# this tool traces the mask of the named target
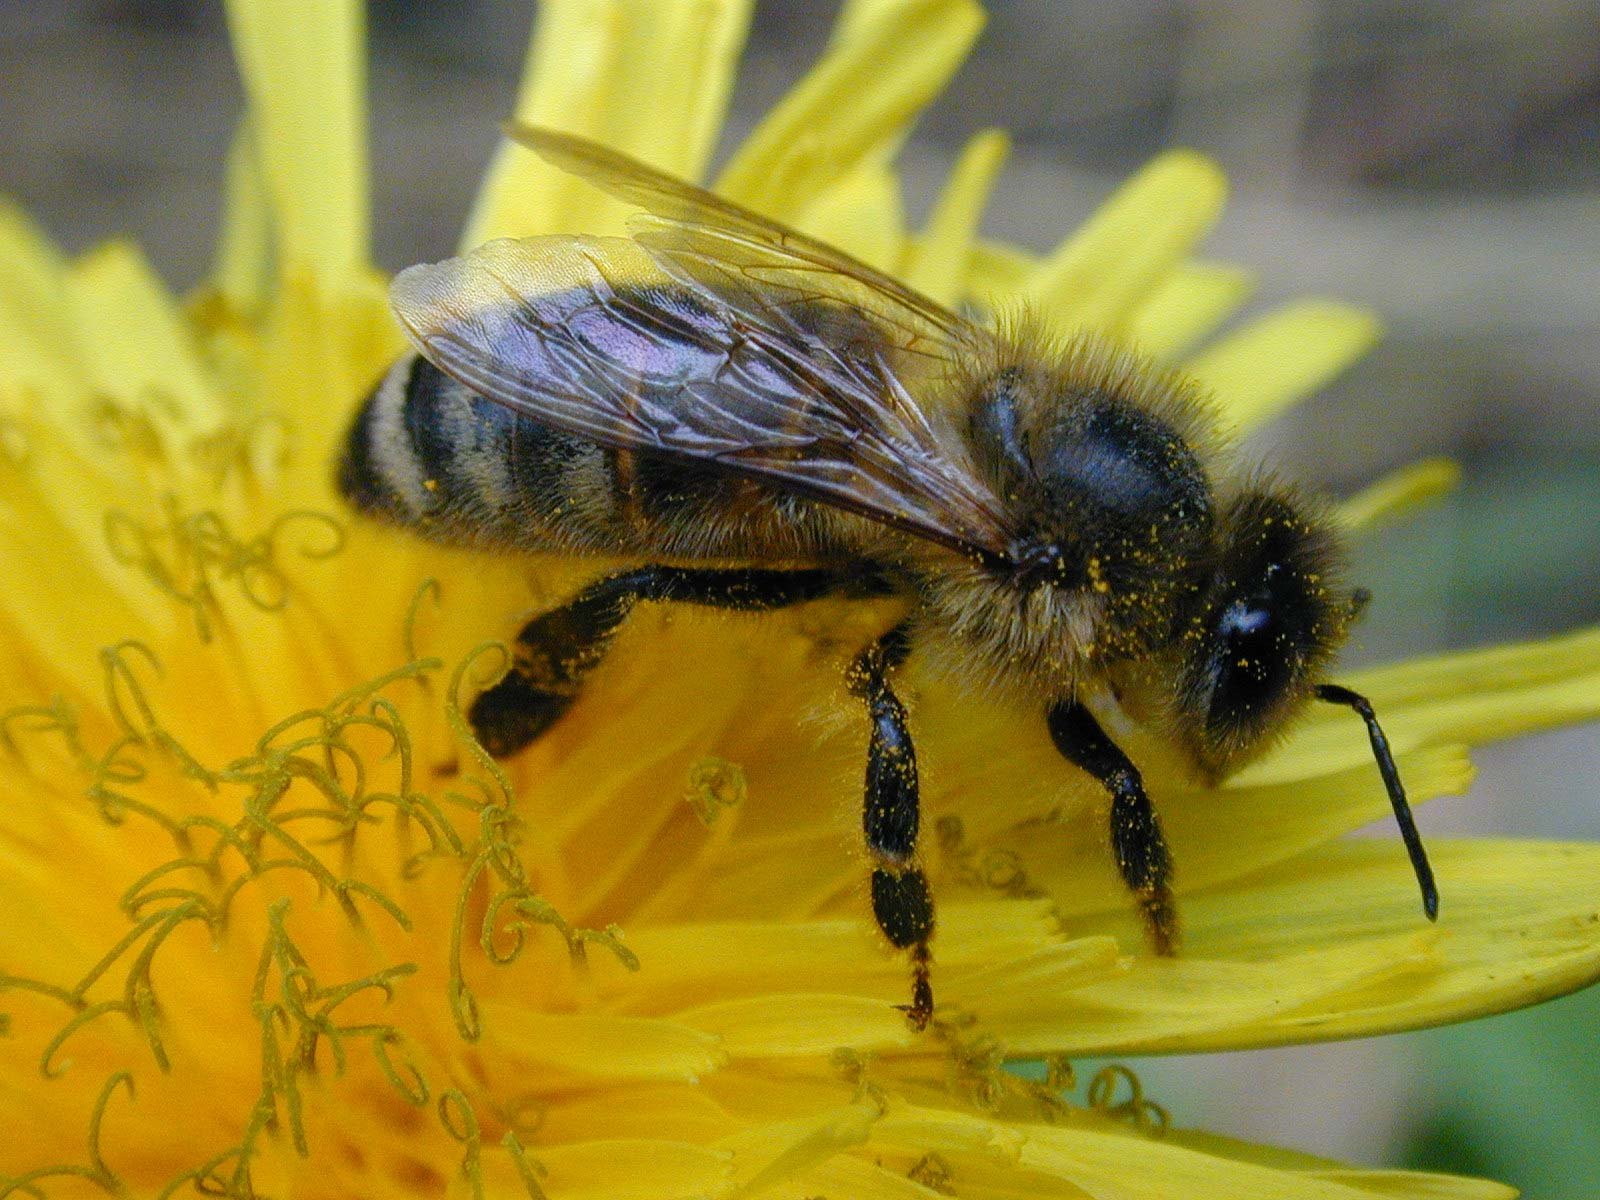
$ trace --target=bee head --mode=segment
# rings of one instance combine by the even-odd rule
[[[1203,776],[1218,779],[1270,744],[1272,737],[1313,696],[1323,667],[1346,638],[1349,626],[1364,602],[1365,594],[1344,589],[1337,583],[1338,543],[1328,521],[1310,513],[1305,504],[1282,489],[1263,487],[1238,494],[1219,516],[1219,556],[1182,639],[1182,657],[1175,700],[1177,730]]]

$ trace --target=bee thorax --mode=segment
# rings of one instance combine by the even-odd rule
[[[1089,588],[1044,584],[1019,588],[1014,581],[981,573],[944,572],[928,576],[920,588],[922,625],[917,637],[932,662],[971,685],[1000,693],[1057,696],[1072,691],[1083,676],[1095,670],[1107,644],[1107,597]]]

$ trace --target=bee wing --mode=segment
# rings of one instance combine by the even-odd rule
[[[793,307],[802,313],[824,301],[869,311],[899,357],[901,374],[946,368],[960,359],[993,352],[993,336],[932,300],[845,253],[703,189],[587,139],[542,128],[512,124],[506,133],[561,169],[582,178],[611,195],[645,210],[629,224],[635,240],[650,252],[666,272],[688,285],[719,296],[737,311],[750,302],[759,306],[748,315],[773,327],[793,326],[786,311]]]
[[[1004,556],[1008,541],[998,501],[967,465],[960,443],[935,431],[906,393],[874,311],[822,301],[774,310],[753,293],[728,304],[723,291],[686,286],[639,242],[614,238],[547,237],[492,242],[458,259],[407,269],[390,290],[394,309],[417,346],[441,369],[493,401],[606,446],[670,455],[757,478],[963,551]]]

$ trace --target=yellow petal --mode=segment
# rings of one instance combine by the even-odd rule
[[[1375,1196],[1421,1200],[1510,1200],[1511,1191],[1497,1184],[1425,1173],[1352,1169],[1326,1160],[1183,1129],[1168,1129],[1154,1136],[1099,1112],[1078,1110],[1045,1124],[1010,1106],[1003,1118],[897,1104],[876,1124],[865,1155],[842,1155],[811,1171],[807,1178],[828,1193],[926,1200],[930,1193],[1002,1200],[1036,1197],[1148,1200],[1152,1197],[1312,1196],[1327,1200],[1372,1200]]]
[[[404,345],[389,307],[385,282],[374,271],[347,277],[338,293],[331,295],[303,270],[281,276],[270,315],[254,345],[250,376],[255,390],[245,396],[249,401],[270,398],[271,411],[292,418],[293,452],[316,462],[331,463],[359,399],[373,387]],[[287,508],[308,505],[327,511],[340,511],[340,503],[331,494],[331,470],[295,470],[286,476],[280,502]]]
[[[1493,1181],[1421,1172],[1351,1168],[1330,1160],[1282,1148],[1249,1143],[1196,1129],[1168,1129],[1163,1135],[1163,1140],[1214,1155],[1281,1169],[1305,1172],[1320,1178],[1349,1185],[1376,1196],[1412,1198],[1416,1200],[1515,1200],[1516,1190]]]
[[[964,297],[968,266],[982,211],[1010,149],[1009,137],[1001,130],[986,130],[969,139],[928,219],[926,227],[907,254],[900,275],[911,286],[945,305],[954,305]]]
[[[1401,752],[1425,745],[1455,742],[1478,744],[1600,716],[1600,626],[1555,638],[1454,653],[1355,672],[1340,680],[1370,699],[1394,748]],[[1348,713],[1314,711],[1279,750],[1233,777],[1238,784],[1285,780],[1353,765],[1368,753],[1359,726]]]
[[[1351,945],[1325,939],[1318,950],[1283,954],[1263,962],[1234,960],[1196,947],[1190,930],[1197,910],[1196,898],[1185,894],[1178,907],[1185,923],[1185,945],[1177,959],[1135,956],[1127,973],[1083,986],[1066,1001],[1073,1015],[1071,1023],[1008,997],[987,996],[971,1009],[984,1030],[1001,1040],[1011,1054],[1022,1056],[1054,1053],[1075,1055],[1170,1052],[1313,1040],[1310,1036],[1263,1038],[1259,1031],[1282,1012],[1306,1008],[1329,996],[1366,987],[1381,989],[1404,975],[1432,965],[1427,933],[1417,932]],[[1141,949],[1141,932],[1131,918],[1122,931],[1126,948]],[[1426,923],[1413,911],[1413,926]],[[1279,913],[1279,920],[1293,920],[1293,914]]]
[[[1316,1177],[1358,1188],[1371,1196],[1402,1198],[1406,1200],[1516,1200],[1520,1193],[1516,1189],[1493,1181],[1459,1176],[1403,1171],[1362,1170],[1353,1168],[1329,1168],[1315,1172]]]
[[[1083,1011],[1053,1036],[1042,1022],[1003,1037],[1017,1048],[1081,1054],[1214,1050],[1344,1038],[1444,1023],[1520,1007],[1572,991],[1600,978],[1600,848],[1582,844],[1430,840],[1429,849],[1442,895],[1440,922],[1430,926],[1420,914],[1408,864],[1391,844],[1356,838],[1330,845],[1230,885],[1182,896],[1185,946],[1176,960],[1138,957],[1129,973],[1088,984],[1076,994]],[[1138,931],[1132,918],[1120,919],[1127,945],[1137,945]]]
[[[1174,1143],[1217,1155],[1284,1169],[1323,1171],[1341,1167],[1337,1161],[1315,1156],[1295,1150],[1242,1141],[1201,1129],[1183,1128],[1170,1128],[1163,1136]]]
[[[229,0],[227,7],[231,36],[248,99],[267,193],[271,197],[281,263],[287,269],[310,267],[326,281],[341,281],[368,268],[369,240],[366,74],[364,5],[355,0]]]
[[[23,212],[0,199],[0,347],[0,413],[13,417],[30,410],[48,412],[75,421],[89,384],[80,357],[80,348],[67,291],[68,266],[59,251]]]
[[[1214,162],[1190,151],[1171,151],[1158,157],[1125,184],[1078,230],[1040,264],[1028,284],[1027,297],[1041,309],[1053,327],[1067,332],[1084,326],[1123,331],[1135,307],[1146,301],[1213,226],[1226,199],[1226,180]]]
[[[148,416],[156,427],[170,434],[175,448],[215,430],[226,414],[196,351],[189,328],[173,300],[136,246],[114,241],[90,253],[74,264],[69,283],[71,311],[80,328],[96,331],[82,343],[93,389],[116,400],[123,409]]]
[[[877,1138],[871,1146],[874,1161],[867,1161],[857,1155],[840,1154],[810,1168],[800,1179],[792,1181],[788,1190],[772,1190],[762,1194],[773,1196],[775,1200],[811,1200],[816,1197],[846,1196],[854,1200],[930,1200],[942,1192],[910,1177],[904,1164],[884,1161],[885,1156],[877,1152]],[[981,1187],[972,1187],[972,1178],[964,1172],[961,1177],[962,1195],[977,1200],[992,1195]]]
[[[1072,993],[1089,981],[1113,977],[1129,969],[1130,964],[1115,939],[1098,934],[1068,940],[1020,957],[993,956],[988,963],[965,967],[939,961],[940,1003],[948,1002],[958,1011],[978,1011],[996,996],[1028,997],[1027,1002],[1034,1010],[1062,1009],[1072,1004]]]
[[[849,620],[639,614],[562,723],[478,790],[488,766],[462,751],[449,676],[412,651],[452,663],[599,564],[538,569],[551,594],[529,601],[523,560],[482,561],[354,522],[337,560],[285,567],[283,611],[237,594],[256,566],[217,531],[211,639],[198,638],[177,588],[105,546],[105,510],[160,511],[151,497],[174,490],[185,514],[204,504],[249,539],[290,508],[332,508],[328,466],[357,400],[399,345],[377,279],[367,267],[360,10],[353,0],[235,0],[231,11],[260,145],[236,144],[212,301],[180,311],[138,257],[117,246],[69,269],[31,229],[0,217],[0,336],[27,344],[0,354],[1,434],[25,434],[27,456],[0,454],[0,560],[16,567],[0,617],[0,693],[25,705],[0,756],[0,849],[6,967],[41,974],[36,992],[5,984],[0,1092],[12,1101],[0,1161],[83,1163],[85,1102],[110,1071],[131,1068],[140,1090],[110,1121],[101,1191],[152,1194],[194,1161],[246,1138],[236,1165],[263,1194],[874,1197],[926,1200],[944,1188],[928,1150],[949,1155],[953,1191],[966,1197],[1471,1195],[1433,1177],[1357,1171],[1133,1136],[1106,1114],[998,1083],[1001,1041],[1018,1050],[1271,1041],[1379,1028],[1564,988],[1594,968],[1593,931],[1568,928],[1583,890],[1542,859],[1473,874],[1473,858],[1435,849],[1447,906],[1441,928],[1420,924],[1410,874],[1393,844],[1305,850],[1385,806],[1358,725],[1339,713],[1340,758],[1204,793],[1173,786],[1147,751],[1178,853],[1188,957],[1151,961],[1104,848],[1103,796],[1061,765],[1038,719],[951,705],[936,718],[908,669],[906,698],[929,745],[927,866],[941,897],[934,961],[941,1021],[924,1037],[906,1029],[907,963],[873,928],[859,835],[863,718],[830,661],[853,653]],[[892,159],[911,118],[964,53],[980,15],[959,0],[847,0],[826,67],[769,121],[750,184],[874,263],[911,265],[943,294],[1025,291],[1035,260],[973,239],[999,139],[975,142],[910,259]],[[749,0],[551,0],[540,28],[523,114],[590,132],[692,176],[711,153]],[[1173,354],[1237,303],[1241,277],[1185,260],[1221,196],[1204,165],[1178,155],[1039,276],[1100,254],[1109,274],[1061,292],[1059,320],[1094,318]],[[136,447],[101,448],[67,430],[97,390],[160,421],[169,445],[281,422],[289,454],[241,446],[197,487]],[[480,229],[607,221],[594,194],[521,155],[486,191]],[[1020,835],[1053,863],[1027,879],[939,855],[938,819],[961,812],[983,840],[1056,802],[1094,820]],[[1429,706],[1458,701],[1461,688],[1406,697],[1400,676],[1401,763],[1418,799],[1461,785],[1468,767]],[[133,1007],[73,1036],[66,1076],[37,1079],[38,1052],[77,1005],[67,990],[109,948],[84,997],[125,996]],[[693,767],[725,754],[749,787],[711,826],[684,801]],[[163,663],[103,685],[92,674],[100,645],[136,634],[157,647]],[[145,901],[227,916],[141,941]],[[443,577],[448,604],[410,620],[422,577]],[[560,934],[593,925],[589,970],[575,970]],[[82,743],[49,724],[57,694],[82,718]],[[162,1073],[140,1039],[159,1027],[174,1064]],[[460,988],[470,987],[482,1037],[468,1038]],[[520,942],[511,903],[531,922],[562,912]],[[1143,204],[1151,232],[1113,236]],[[615,918],[644,965],[616,953]],[[994,1083],[1005,1117],[976,1111]],[[351,686],[387,670],[381,693]]]
[[[629,943],[648,967],[638,975],[625,974],[602,963],[595,964],[597,984],[603,995],[623,997],[634,1009],[647,1005],[649,1014],[679,1014],[726,1001],[813,992],[823,980],[835,989],[900,1002],[906,979],[905,962],[887,953],[863,913],[842,919],[772,922],[713,923],[705,920],[674,926],[643,926],[629,933]],[[1035,900],[1020,903],[989,901],[947,903],[940,912],[939,962],[954,978],[980,980],[1012,963],[1032,964],[1035,955],[1066,951],[1047,903]],[[1087,939],[1069,952],[1076,967],[1096,975],[1115,965],[1115,949],[1102,939]],[[709,1023],[682,1016],[685,1021],[719,1033]]]
[[[1316,778],[1304,777],[1284,784],[1238,785],[1178,798],[1165,810],[1175,843],[1182,844],[1182,870],[1187,886],[1202,887],[1216,881],[1231,878],[1284,859],[1389,815],[1392,807],[1370,754],[1345,770]],[[1439,797],[1463,795],[1476,775],[1464,745],[1430,746],[1401,756],[1398,761],[1413,807]],[[1347,731],[1359,744],[1365,743],[1359,728]],[[1392,852],[1403,859],[1399,844],[1391,843]]]
[[[1127,336],[1139,349],[1164,359],[1173,358],[1213,331],[1245,301],[1256,287],[1254,275],[1235,266],[1206,262],[1183,262],[1171,271],[1130,314],[1126,327]]]
[[[570,1093],[567,1101],[546,1111],[539,1129],[541,1137],[553,1145],[591,1135],[596,1130],[603,1130],[615,1138],[657,1138],[708,1145],[743,1125],[743,1121],[717,1096],[716,1085],[723,1075],[692,1083],[628,1083]]]
[[[892,271],[904,252],[906,244],[904,215],[898,175],[886,164],[869,161],[827,190],[807,210],[800,222],[809,233],[840,248],[879,270]]]
[[[271,240],[271,211],[260,168],[260,154],[249,122],[244,120],[236,131],[228,153],[224,208],[211,277],[216,291],[235,313],[253,315],[263,307],[271,280],[272,253]]]
[[[12,694],[4,708],[29,696],[36,701],[63,690],[63,681],[83,678],[97,660],[99,648],[108,640],[108,627],[130,637],[147,629],[143,618],[160,609],[129,596],[128,586],[134,582],[108,551],[103,511],[94,507],[73,512],[70,500],[82,497],[86,480],[80,470],[61,470],[59,446],[39,441],[36,433],[24,469],[0,463],[0,561],[31,564],[31,570],[15,572],[7,585],[8,601],[0,636],[16,664],[48,664],[49,675]],[[86,680],[75,699],[92,698],[96,686]],[[83,571],[86,562],[100,566],[100,571]]]
[[[914,1038],[902,1013],[879,997],[802,993],[765,995],[712,1004],[680,1014],[680,1020],[717,1038],[735,1058],[756,1058],[824,1056],[842,1045],[860,1049],[903,1048],[912,1044]],[[898,971],[902,990],[905,971]]]
[[[982,1153],[1002,1167],[1014,1165],[1030,1127],[998,1119],[981,1111],[955,1109],[924,1103],[895,1104],[885,1115],[874,1133],[874,1149],[879,1145],[917,1152],[931,1147],[944,1154]]]
[[[660,1200],[664,1197],[715,1195],[725,1191],[732,1161],[730,1153],[687,1143],[642,1139],[602,1141],[554,1146],[536,1146],[534,1156],[549,1172],[541,1182],[550,1196],[598,1200]],[[517,1177],[504,1172],[504,1186],[489,1193],[506,1196],[527,1194]]]
[[[506,1058],[495,1066],[494,1073],[532,1070],[613,1079],[698,1079],[724,1064],[729,1056],[716,1035],[698,1030],[691,1022],[654,1020],[595,1013],[554,1014],[536,1011],[519,1004],[486,1000],[481,1007],[488,1043]]]
[[[983,11],[971,0],[880,0],[842,23],[826,55],[759,124],[718,179],[716,191],[779,220],[796,223],[827,188],[894,144],[917,114],[938,94],[964,59],[983,22]]]
[[[1294,303],[1256,321],[1188,360],[1183,369],[1216,396],[1223,418],[1232,427],[1244,433],[1260,425],[1305,396],[1321,388],[1374,347],[1382,328],[1371,312],[1335,302],[1311,300]]]
[[[699,180],[715,147],[749,22],[751,0],[549,0],[540,6],[515,111],[516,120],[586,136],[633,155],[678,177]],[[485,178],[460,242],[464,251],[496,237],[568,232],[618,233],[626,207],[553,168],[519,146],[503,140]]]
[[[1432,1189],[1434,1176],[1410,1176],[1416,1187],[1407,1190],[1394,1175],[1373,1180],[1358,1171],[1341,1178],[1310,1172],[1282,1170],[1200,1153],[1166,1139],[1137,1139],[1132,1135],[1058,1127],[1034,1128],[1022,1149],[1019,1163],[1072,1183],[1097,1200],[1191,1200],[1195,1197],[1226,1197],[1230,1200],[1370,1200],[1374,1196],[1406,1196],[1422,1200],[1442,1194]]]
[[[968,264],[967,291],[973,299],[988,311],[1004,310],[1022,303],[1030,280],[1038,266],[1038,257],[1015,246],[979,239],[972,248]]]
[[[800,1119],[759,1126],[722,1142],[722,1147],[734,1153],[737,1185],[731,1197],[757,1196],[777,1182],[796,1176],[811,1166],[828,1161],[844,1150],[861,1144],[866,1140],[878,1115],[872,1105],[860,1104],[840,1107]]]
[[[813,1195],[870,1197],[874,1200],[931,1200],[938,1195],[957,1195],[966,1200],[1087,1200],[1093,1195],[1047,1172],[1018,1165],[1016,1146],[1024,1140],[1020,1127],[1014,1130],[998,1121],[986,1122],[987,1144],[975,1149],[950,1145],[943,1136],[948,1128],[934,1128],[908,1144],[895,1145],[887,1134],[894,1117],[888,1117],[875,1135],[870,1146],[871,1161],[855,1156],[842,1156],[809,1173]],[[1138,1165],[1131,1156],[1127,1164],[1130,1175],[1137,1174]]]
[[[1431,457],[1389,474],[1339,505],[1338,518],[1349,529],[1366,534],[1400,519],[1452,491],[1459,484],[1461,469],[1453,460]]]

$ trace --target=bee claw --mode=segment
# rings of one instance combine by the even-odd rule
[[[894,1006],[897,1010],[905,1013],[909,1027],[915,1032],[920,1033],[925,1031],[931,1020],[932,1014],[931,1010],[924,1010],[915,1004],[903,1004]]]
[[[906,1014],[908,1023],[914,1032],[923,1032],[930,1023],[934,1009],[929,969],[930,956],[924,944],[913,951],[913,973],[912,1000],[911,1004],[895,1005],[896,1009]]]

